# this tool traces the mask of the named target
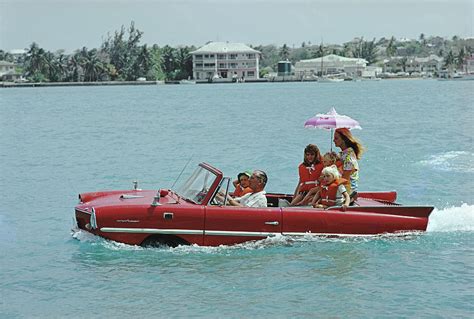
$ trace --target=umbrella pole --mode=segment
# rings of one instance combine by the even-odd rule
[[[332,148],[333,134],[333,130],[331,127],[331,133],[330,146],[330,150],[332,153]]]

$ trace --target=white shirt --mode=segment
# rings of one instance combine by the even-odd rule
[[[234,200],[245,206],[250,207],[267,207],[267,200],[266,195],[265,197],[266,192],[262,190],[262,191],[255,193],[248,193],[244,195],[241,197],[234,198]]]

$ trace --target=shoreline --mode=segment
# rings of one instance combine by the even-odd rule
[[[4,82],[0,82],[0,88],[20,88],[43,87],[59,87],[82,86],[119,86],[142,85],[191,85],[181,83],[177,81],[109,81],[104,81],[100,82],[48,82],[26,83]],[[273,79],[269,80],[265,79],[259,79],[257,80],[250,80],[238,83],[229,81],[219,82],[198,81],[194,84],[234,84],[257,83],[274,83],[297,82],[318,82],[315,80],[303,80],[305,81],[288,79]],[[379,80],[424,80],[424,78],[418,77],[414,78],[410,77],[398,77],[394,78],[382,78]],[[434,79],[433,77],[428,79]],[[352,82],[351,80],[346,82]]]

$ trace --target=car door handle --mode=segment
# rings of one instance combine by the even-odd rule
[[[279,223],[278,221],[268,221],[264,223],[267,225],[272,225],[276,226],[280,224]]]
[[[164,212],[163,214],[163,218],[166,220],[172,220],[174,215],[173,213],[169,212]]]

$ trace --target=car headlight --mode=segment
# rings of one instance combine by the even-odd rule
[[[95,210],[92,206],[90,220],[90,225],[92,229],[97,229],[97,223]]]

